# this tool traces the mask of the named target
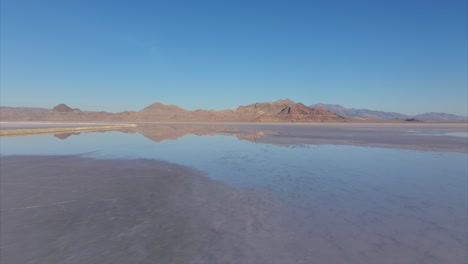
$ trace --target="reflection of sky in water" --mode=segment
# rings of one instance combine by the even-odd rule
[[[152,158],[192,167],[207,173],[211,177],[239,186],[281,186],[282,181],[295,179],[295,180],[326,177],[330,180],[345,181],[371,179],[378,178],[389,183],[396,178],[401,179],[408,177],[426,179],[436,176],[465,175],[467,171],[467,155],[463,153],[449,153],[350,146],[324,145],[283,147],[265,144],[257,144],[227,136],[202,136],[188,135],[176,140],[169,140],[158,143],[152,141],[138,134],[126,134],[118,132],[108,132],[104,133],[87,133],[61,140],[51,135],[44,135],[10,138],[2,138],[1,155],[48,155],[81,154],[97,158]]]
[[[434,152],[357,146],[323,145],[306,145],[287,147],[264,144],[258,144],[228,136],[202,136],[188,135],[178,139],[156,143],[138,134],[125,134],[118,132],[87,133],[61,140],[51,135],[45,135],[11,138],[1,138],[1,155],[47,155],[80,154],[96,158],[153,158],[191,167],[207,173],[210,177],[238,187],[267,189],[272,191],[287,211],[292,222],[291,227],[298,242],[295,247],[307,246],[319,241],[318,245],[329,243],[345,256],[365,250],[385,259],[383,254],[388,253],[387,259],[392,259],[396,256],[404,256],[413,261],[400,263],[462,263],[458,260],[466,259],[468,206],[467,187],[467,153]],[[376,259],[366,263],[379,263]],[[350,261],[341,263],[363,263]],[[425,261],[427,255],[431,261]]]
[[[450,133],[445,133],[445,135],[459,137],[468,137],[468,132],[454,132]]]
[[[459,137],[464,138],[468,137],[468,132],[452,132],[446,133],[442,132],[426,133],[417,133],[417,131],[407,131],[410,133],[415,133],[415,135],[420,135],[425,136],[429,135],[430,136],[446,136]]]

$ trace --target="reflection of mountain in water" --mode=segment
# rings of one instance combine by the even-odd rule
[[[457,132],[461,126],[453,125],[453,127],[447,126],[435,134],[433,126],[409,125],[387,125],[383,126],[375,125],[341,125],[337,124],[317,125],[281,125],[271,124],[257,125],[245,124],[241,125],[185,124],[140,124],[136,126],[116,130],[125,133],[138,133],[155,142],[160,142],[168,140],[176,140],[187,135],[195,135],[199,136],[216,135],[232,136],[240,140],[244,140],[256,143],[271,144],[286,147],[305,144],[314,145],[326,144],[333,145],[351,145],[393,148],[417,149],[440,151],[468,152],[468,138],[449,136],[450,132]],[[79,133],[56,134],[55,136],[64,140],[72,135],[79,135]],[[419,133],[413,133],[408,131],[419,131]]]
[[[71,136],[74,135],[80,135],[81,133],[82,132],[78,132],[76,133],[64,133],[54,134],[54,136],[62,140],[66,139]]]
[[[121,129],[119,131],[126,133],[138,133],[155,142],[161,142],[167,140],[176,140],[187,135],[195,135],[199,136],[214,135],[234,136],[241,140],[246,140],[255,142],[267,133],[255,130],[245,130],[240,127],[219,125],[180,125],[176,124],[164,125],[153,125],[155,124],[147,125],[143,124],[138,126]]]
[[[263,131],[248,129],[247,130],[240,127],[220,125],[197,125],[175,124],[170,124],[166,125],[162,124],[141,124],[134,127],[123,128],[116,130],[125,133],[136,133],[140,134],[154,142],[160,142],[168,140],[176,140],[187,135],[195,135],[199,136],[214,135],[219,135],[232,136],[236,137],[240,140],[245,140],[253,142],[256,142],[268,133]],[[82,133],[58,133],[53,135],[62,140],[64,140],[74,135],[79,135]],[[92,133],[104,133],[109,131],[96,131]]]

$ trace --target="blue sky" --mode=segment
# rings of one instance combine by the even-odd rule
[[[112,111],[137,110],[157,101],[190,109],[224,109],[252,103],[288,98],[308,104],[320,102],[338,104],[348,107],[365,108],[414,114],[433,111],[467,115],[468,108],[467,0],[432,1],[428,0],[307,1],[53,1],[1,0],[1,105],[16,106],[52,107],[61,102],[80,109]]]

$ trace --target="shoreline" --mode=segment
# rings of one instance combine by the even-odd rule
[[[214,124],[221,125],[219,124],[234,125],[322,125],[339,125],[343,126],[350,125],[398,125],[409,126],[413,125],[417,126],[422,125],[463,125],[468,127],[468,122],[459,121],[459,122],[452,121],[448,122],[441,121],[435,122],[408,122],[388,120],[374,120],[362,121],[340,122],[253,122],[231,121],[133,121],[111,122],[102,122],[98,121],[94,122],[84,122],[69,120],[71,121],[0,121],[0,130],[5,130],[1,128],[4,124],[37,125],[124,125],[135,124],[133,125],[142,124],[171,124],[176,125],[180,124],[207,125]]]
[[[5,129],[0,130],[0,137],[11,136],[22,136],[38,134],[57,134],[75,132],[90,132],[110,130],[133,127],[138,126],[134,124],[114,124],[116,125],[97,126],[63,127],[34,128]]]

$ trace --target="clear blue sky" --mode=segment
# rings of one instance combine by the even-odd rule
[[[468,94],[467,87],[467,0],[436,0],[300,1],[111,1],[81,0],[71,1],[1,0],[1,105],[16,106],[52,107],[61,102],[80,109],[112,111],[137,110],[157,101],[190,109],[224,109],[252,103],[288,98],[308,104],[320,102],[411,114],[433,111],[467,115]]]

